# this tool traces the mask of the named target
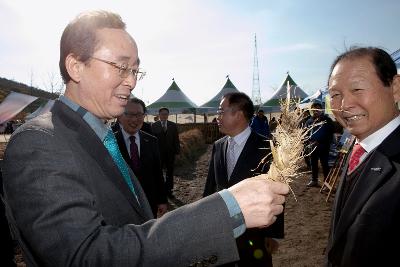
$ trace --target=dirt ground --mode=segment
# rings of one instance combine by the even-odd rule
[[[285,238],[279,241],[279,249],[273,256],[273,262],[275,267],[285,266],[296,267],[321,266],[323,262],[325,249],[327,242],[333,198],[331,197],[328,203],[325,202],[326,194],[319,193],[319,188],[308,188],[305,186],[310,175],[305,174],[297,178],[291,185],[294,192],[296,195],[297,203],[292,195],[288,197],[285,209]],[[200,199],[204,186],[205,180],[207,175],[209,158],[211,155],[211,145],[205,154],[201,156],[194,166],[189,166],[184,170],[177,170],[177,174],[174,192],[176,199],[170,204],[174,207]]]

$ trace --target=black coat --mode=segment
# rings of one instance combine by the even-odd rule
[[[269,141],[264,137],[252,131],[239,157],[229,180],[227,178],[226,153],[228,145],[228,135],[214,142],[208,174],[203,196],[207,196],[213,193],[227,188],[245,179],[269,171],[270,156],[263,165],[260,163],[264,157],[270,154],[270,148]],[[267,228],[263,229],[249,229],[241,236],[237,240],[238,249],[242,259],[242,253],[251,253],[251,247],[249,247],[250,242],[259,244],[263,244],[265,237],[283,238],[284,232],[284,218],[282,213],[274,224]],[[264,256],[271,258],[270,254]]]
[[[360,167],[360,175],[341,210],[341,203],[343,197],[344,179],[340,182],[333,209],[330,236],[327,249],[328,261],[327,266],[395,266],[398,259],[398,243],[400,238],[400,135],[400,125],[367,157]]]
[[[157,138],[143,131],[139,131],[140,141],[140,169],[135,173],[144,191],[152,209],[153,213],[157,214],[157,205],[160,204],[167,203],[165,187],[160,161],[160,155],[159,155]],[[132,163],[123,137],[122,130],[115,132],[115,134],[119,148],[123,157],[130,167],[132,168]]]

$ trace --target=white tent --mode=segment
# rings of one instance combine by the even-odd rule
[[[287,96],[288,89],[287,89],[289,84],[290,90],[290,98],[293,99],[298,99],[302,100],[308,96],[295,82],[289,74],[287,71],[287,75],[285,79],[279,88],[275,91],[270,99],[260,106],[260,109],[263,109],[265,113],[271,113],[280,112],[280,101],[281,99],[285,99]]]
[[[231,81],[229,78],[229,74],[226,78],[227,78],[227,80],[225,84],[221,90],[210,100],[198,108],[199,113],[204,113],[202,112],[211,113],[215,113],[218,109],[223,96],[228,93],[235,92],[239,92],[239,91]]]
[[[168,108],[171,114],[176,114],[195,113],[195,110],[198,106],[188,98],[178,86],[174,79],[172,83],[165,93],[157,100],[148,106],[147,105],[147,109],[149,114],[157,114],[160,107],[164,107]]]

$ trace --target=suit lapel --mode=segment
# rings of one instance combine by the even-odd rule
[[[144,219],[148,219],[144,210],[140,207],[138,202],[130,190],[116,164],[102,142],[86,122],[75,112],[74,112],[63,104],[59,106],[57,105],[53,108],[59,109],[63,116],[62,119],[69,128],[76,128],[72,130],[75,134],[74,138],[81,146],[98,164],[98,165],[103,171],[106,177],[111,180],[114,185],[120,190],[134,208]],[[142,191],[140,187],[138,188],[135,182],[135,190]],[[142,201],[140,197],[138,201]],[[137,193],[141,195],[143,194]]]
[[[252,158],[256,155],[252,149],[257,148],[256,139],[255,133],[251,132],[250,136],[248,138],[238,159],[232,172],[231,179],[230,177],[229,184],[232,185],[238,182],[243,179],[243,175],[239,172],[244,171],[248,172],[252,171],[249,168],[248,162],[253,162]],[[237,180],[238,178],[239,176],[239,180]]]
[[[147,158],[149,158],[149,141],[148,137],[143,134],[142,131],[139,131],[140,139],[140,161],[142,162],[146,161]]]
[[[115,136],[121,153],[126,162],[130,162],[130,158],[129,153],[127,149],[127,148],[123,135],[122,130],[120,130],[115,133]]]
[[[227,171],[226,156],[228,144],[228,136],[225,136],[221,143],[220,142],[219,157],[220,161],[219,162],[219,166],[217,166],[218,171],[219,169],[220,175],[216,178],[219,180],[218,183],[223,188],[227,188],[228,186],[228,176]]]

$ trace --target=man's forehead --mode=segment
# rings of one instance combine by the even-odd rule
[[[139,103],[128,103],[126,107],[126,110],[139,110],[137,109],[143,110],[142,104],[141,106]]]

